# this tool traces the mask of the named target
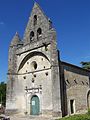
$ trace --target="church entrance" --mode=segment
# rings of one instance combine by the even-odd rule
[[[39,115],[40,109],[40,105],[38,96],[34,95],[31,99],[31,115]]]

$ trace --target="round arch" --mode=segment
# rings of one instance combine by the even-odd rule
[[[35,52],[32,52],[25,56],[23,60],[21,62],[19,66],[18,71],[23,67],[27,60],[28,60],[32,57],[38,55],[38,56],[42,56],[45,57],[50,63],[50,61],[46,55],[41,52],[33,51]]]

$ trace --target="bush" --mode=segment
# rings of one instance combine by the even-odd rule
[[[90,120],[90,115],[86,114],[82,114],[84,115],[75,115],[68,117],[64,117],[58,120]]]
[[[90,115],[90,109],[88,109],[88,115]]]

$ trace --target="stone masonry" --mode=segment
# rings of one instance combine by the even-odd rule
[[[67,115],[87,112],[88,108],[90,108],[90,95],[89,86],[90,82],[89,80],[90,76],[90,72],[74,65],[64,62],[61,61],[59,57],[59,52],[57,49],[56,32],[54,28],[52,27],[52,23],[50,19],[46,16],[40,7],[37,3],[35,3],[28,21],[25,31],[23,39],[21,40],[18,33],[16,33],[12,40],[9,48],[8,67],[8,77],[7,86],[6,107],[6,113],[11,115],[13,114],[17,114],[22,116],[24,115],[28,115],[32,116],[32,115],[56,117],[61,117]]]

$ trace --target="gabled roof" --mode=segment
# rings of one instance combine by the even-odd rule
[[[37,2],[35,2],[33,7],[32,10],[33,12],[33,8],[34,9],[38,8],[46,18],[48,21],[48,18],[45,14],[41,7],[40,6]]]
[[[71,67],[79,69],[87,72],[90,73],[90,70],[84,69],[78,66],[74,65],[73,64],[62,61],[61,60],[61,64],[64,65],[71,66]]]

